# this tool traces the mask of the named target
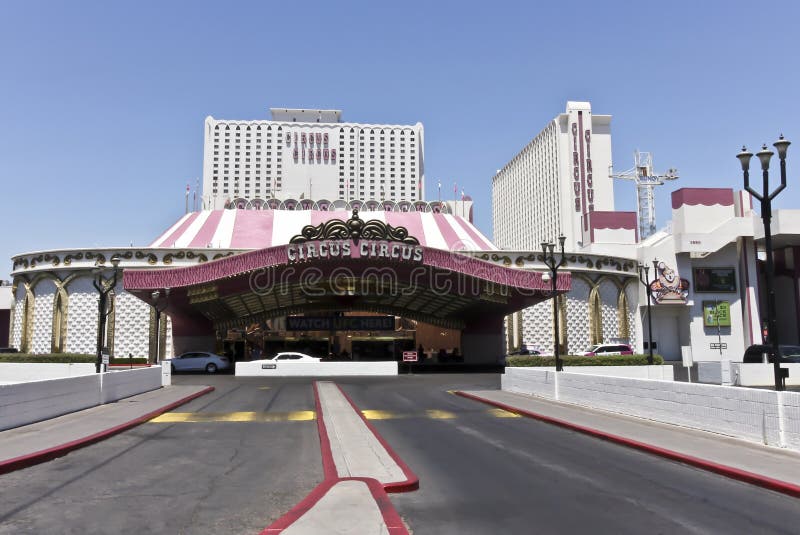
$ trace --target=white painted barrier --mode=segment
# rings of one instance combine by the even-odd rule
[[[356,362],[302,362],[257,360],[259,361],[236,362],[235,369],[235,376],[361,376],[365,375],[378,376],[389,376],[398,374],[398,366],[396,361]]]
[[[155,366],[150,368],[143,368],[105,373],[4,385],[0,385],[0,431],[44,420],[156,389],[161,387],[161,368]]]
[[[758,442],[800,450],[800,393],[749,389],[747,388],[604,376],[595,376],[566,372],[556,373],[552,371],[532,368],[506,368],[500,384],[503,390],[536,395],[546,398],[717,433]]]
[[[14,383],[71,377],[91,374],[95,373],[95,364],[91,363],[0,363],[0,382],[7,384]]]
[[[124,370],[103,374],[102,385],[101,403],[107,403],[148,391],[159,389],[162,385],[161,366],[154,366],[144,368]]]
[[[723,361],[695,361],[697,368],[697,381],[701,383],[706,383],[719,385],[723,383],[724,376],[723,371]]]
[[[773,364],[765,363],[751,363],[731,362],[731,371],[733,384],[741,386],[774,386],[775,382],[774,377],[774,369]],[[780,366],[789,369],[789,376],[786,382],[787,385],[794,386],[800,385],[800,363],[787,363]]]
[[[569,373],[607,376],[672,381],[674,380],[674,367],[671,365],[653,365],[651,366],[572,366],[568,367]],[[548,369],[556,370],[553,367]]]

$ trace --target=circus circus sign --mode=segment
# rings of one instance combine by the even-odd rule
[[[357,258],[385,259],[390,261],[411,262],[420,263],[423,258],[423,250],[421,246],[401,243],[373,240],[362,240],[357,244],[349,240],[326,240],[322,241],[287,245],[287,257],[290,264],[299,263],[315,260]]]
[[[315,225],[306,225],[299,234],[293,237],[287,247],[287,256],[289,263],[298,263],[317,259],[362,258],[384,259],[392,261],[422,262],[423,250],[417,238],[409,235],[406,227],[395,227],[379,220],[364,221],[359,218],[359,210],[354,207],[352,217],[346,221],[336,219]]]

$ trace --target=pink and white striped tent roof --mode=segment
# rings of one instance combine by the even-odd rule
[[[286,244],[307,225],[317,225],[332,219],[348,220],[351,214],[345,211],[289,210],[214,210],[188,213],[184,216],[152,243],[150,247],[245,249],[259,249]],[[358,216],[365,221],[376,219],[393,226],[407,228],[410,235],[417,238],[421,245],[444,250],[484,251],[497,249],[479,230],[462,217],[446,214],[426,212],[407,212],[361,211]]]

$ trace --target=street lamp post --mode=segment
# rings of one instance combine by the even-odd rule
[[[119,272],[118,267],[120,260],[119,255],[113,255],[110,260],[113,267],[113,275],[111,280],[104,278],[103,273],[104,269],[100,266],[94,270],[94,277],[93,284],[99,293],[98,306],[98,325],[96,355],[96,373],[100,373],[102,366],[102,351],[104,346],[106,323],[106,319],[110,311],[106,311],[108,298],[108,294],[116,287]]]
[[[561,256],[557,263],[554,255],[555,243],[542,242],[543,261],[549,270],[551,281],[551,292],[553,300],[554,326],[554,351],[556,366],[556,371],[563,371],[563,365],[560,356],[559,329],[559,318],[556,289],[557,277],[557,271],[564,264],[566,260],[564,252],[565,236],[559,236],[560,252]]]
[[[651,282],[649,279],[649,267],[639,263],[638,268],[640,281],[644,286],[646,291],[647,305],[648,331],[648,358],[647,356],[648,365],[652,365],[654,361],[653,354],[652,324],[651,307],[652,293]],[[658,260],[653,260],[654,272],[657,276]]]
[[[774,286],[774,270],[771,228],[771,221],[772,201],[786,186],[786,153],[790,142],[781,135],[773,145],[777,150],[780,162],[781,184],[773,191],[769,192],[769,162],[774,153],[764,144],[757,154],[761,164],[763,181],[763,190],[760,194],[749,185],[749,168],[750,160],[753,155],[743,146],[742,151],[736,156],[740,161],[743,172],[745,190],[761,202],[761,217],[763,221],[765,237],[766,266],[767,308],[768,339],[774,366],[775,391],[784,389],[780,364],[780,357],[778,335]]]
[[[167,307],[167,300],[169,296],[170,290],[169,288],[164,288],[164,302],[160,305],[159,301],[162,292],[158,290],[153,291],[151,295],[153,300],[153,306],[155,314],[155,352],[154,363],[157,364],[160,362],[160,318],[161,314]]]

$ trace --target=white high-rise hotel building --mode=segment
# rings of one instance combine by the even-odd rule
[[[377,200],[412,201],[424,200],[423,125],[419,123],[412,125],[362,124],[341,122],[341,110],[295,109],[270,108],[271,120],[219,120],[209,116],[204,122],[203,204],[206,209],[219,209],[232,202],[259,199],[278,199]]]
[[[558,115],[526,146],[493,177],[492,198],[494,242],[500,249],[523,250],[540,250],[542,241],[553,241],[562,233],[566,238],[566,249],[574,251],[587,244],[586,235],[590,231],[588,214],[593,211],[605,212],[614,210],[613,185],[608,175],[611,157],[610,115],[593,115],[589,102],[568,102],[566,112]]]

